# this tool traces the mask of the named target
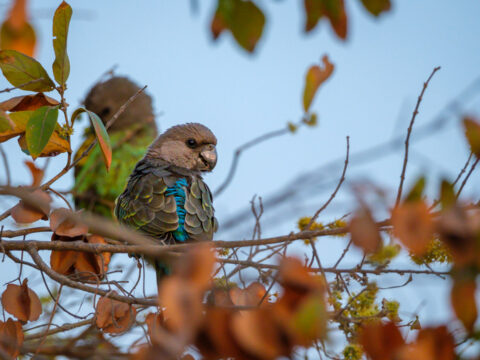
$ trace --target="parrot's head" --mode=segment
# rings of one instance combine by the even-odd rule
[[[84,100],[84,104],[87,109],[97,114],[102,120],[105,125],[123,105],[134,95],[141,89],[138,85],[126,77],[115,76],[105,81],[100,82],[94,85]],[[150,96],[144,92],[141,92],[132,103],[127,106],[111,126],[109,132],[128,129],[134,126],[145,125],[152,129],[156,132],[155,118],[153,113],[152,100]]]
[[[147,151],[146,158],[159,159],[167,162],[172,165],[192,171],[207,172],[212,171],[216,164],[217,160],[217,155],[216,148],[217,140],[213,133],[204,125],[197,123],[189,123],[175,126],[168,129],[155,140]]]

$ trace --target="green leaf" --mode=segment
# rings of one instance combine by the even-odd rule
[[[425,177],[421,175],[421,177],[417,179],[417,180],[410,190],[405,198],[405,202],[414,202],[422,200],[423,192],[425,187],[426,181]]]
[[[442,208],[442,209],[446,209],[454,205],[455,205],[457,197],[456,196],[454,188],[452,184],[446,180],[442,180],[440,194],[440,200]]]
[[[472,118],[466,117],[463,121],[465,132],[466,137],[469,144],[472,152],[476,155],[476,157],[480,158],[480,124]]]
[[[0,50],[0,67],[5,77],[12,85],[24,90],[28,90],[40,92],[47,92],[54,89],[55,85],[39,62],[34,59],[15,50]]]
[[[390,10],[391,6],[390,0],[361,0],[364,6],[368,12],[375,16],[378,16],[383,12]]]
[[[324,301],[320,295],[312,295],[303,302],[300,305],[293,320],[293,324],[297,334],[307,343],[316,339],[322,338],[326,335],[327,317]]]
[[[236,0],[219,0],[215,14],[211,24],[211,30],[215,40],[225,29],[230,30],[235,39],[240,46],[249,52],[253,52],[258,41],[262,35],[265,23],[265,17],[262,11],[252,1]]]
[[[26,131],[26,136],[27,148],[31,156],[34,158],[38,157],[42,152],[42,151],[48,143],[54,131],[57,124],[58,111],[58,107],[54,107],[44,106],[34,111],[27,124]]]
[[[68,78],[70,71],[70,64],[67,52],[67,39],[70,21],[72,14],[72,8],[64,0],[55,12],[53,20],[53,45],[56,58],[52,66],[55,79],[61,86],[64,86]]]
[[[13,122],[11,120],[7,114],[5,112],[0,110],[0,133],[1,133],[13,130],[14,126]]]
[[[304,0],[305,18],[306,18],[305,25],[305,31],[308,32],[314,29],[317,25],[319,20],[324,17],[328,19],[337,36],[344,40],[346,39],[347,33],[347,16],[345,10],[344,0]]]
[[[1,143],[24,133],[28,121],[33,111],[21,111],[8,114],[8,117],[11,121],[10,125],[14,125],[9,129],[5,129],[2,131],[0,131],[0,143]]]
[[[108,172],[110,167],[112,159],[112,150],[109,136],[103,123],[100,117],[96,114],[84,108],[79,108],[75,110],[71,117],[72,124],[75,120],[81,113],[86,112],[90,120],[95,132],[96,137],[100,146],[106,167]]]

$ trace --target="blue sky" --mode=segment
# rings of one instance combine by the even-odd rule
[[[363,10],[359,1],[346,1],[350,27],[348,40],[344,43],[335,37],[325,20],[309,35],[303,33],[303,8],[300,1],[257,1],[268,17],[265,32],[254,54],[250,55],[239,48],[227,33],[214,43],[208,29],[216,1],[201,1],[198,13],[192,14],[189,1],[129,1],[117,0],[87,1],[71,0],[74,11],[69,37],[71,68],[67,98],[73,109],[81,102],[90,86],[107,70],[118,64],[117,74],[127,75],[142,85],[148,85],[148,93],[153,96],[155,109],[161,116],[157,120],[161,129],[183,122],[200,122],[210,127],[218,137],[219,161],[214,173],[205,177],[213,190],[225,179],[235,147],[260,134],[283,127],[289,121],[298,121],[302,114],[301,98],[306,70],[326,53],[336,66],[333,76],[319,91],[311,109],[319,113],[319,126],[269,141],[245,153],[230,188],[215,201],[220,224],[246,207],[254,194],[268,198],[302,173],[306,173],[345,155],[345,136],[350,136],[352,154],[405,133],[418,95],[424,82],[435,66],[443,67],[432,80],[422,103],[412,138],[411,160],[407,170],[407,186],[422,172],[428,176],[432,195],[441,176],[453,179],[462,167],[468,155],[458,116],[449,116],[447,126],[426,139],[416,142],[415,129],[431,120],[470,83],[480,75],[480,22],[480,2],[468,0],[449,1],[443,0],[393,1],[393,10],[376,19]],[[351,184],[369,179],[389,192],[397,188],[404,152],[399,151],[366,164],[351,163],[346,183],[336,202],[322,215],[325,222],[352,210]],[[318,182],[331,184],[320,189],[307,188],[307,195],[290,201],[270,219],[283,214],[283,220],[264,227],[264,235],[283,234],[294,230],[296,218],[310,214],[327,199],[342,168],[317,174]],[[51,44],[51,19],[58,1],[33,0],[30,7],[32,21],[39,36],[38,60],[50,71],[54,56]],[[14,178],[17,183],[26,183],[26,171],[20,162],[26,159],[13,139],[3,145],[14,168]],[[333,262],[345,244],[343,240],[329,239],[319,245],[326,263]],[[244,227],[218,233],[223,240],[250,236],[251,225],[248,221]],[[480,115],[480,97],[476,96],[461,106],[462,112]],[[435,302],[426,310],[434,322],[443,311],[442,318],[448,317],[444,303]],[[443,293],[448,290],[436,280],[420,279],[419,285]],[[478,171],[464,192],[467,196],[480,186]],[[423,300],[406,292],[405,299],[411,299],[411,310]],[[67,189],[73,180],[66,177],[56,185],[58,189]],[[53,175],[64,163],[60,161],[52,163],[49,171]],[[76,148],[80,142],[79,129],[73,139]],[[290,186],[301,188],[306,185],[299,181]],[[6,87],[5,79],[0,79],[0,88]],[[4,174],[0,172],[0,182],[5,180]],[[0,14],[7,10],[3,3]]]

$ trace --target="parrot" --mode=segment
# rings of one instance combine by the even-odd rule
[[[218,223],[215,217],[211,191],[202,178],[202,174],[213,170],[217,162],[216,137],[206,126],[198,123],[187,123],[169,128],[151,144],[142,160],[137,163],[122,194],[116,200],[115,215],[119,222],[154,238],[164,245],[189,242],[211,240],[218,227]],[[146,259],[154,265],[158,285],[162,277],[170,274],[170,267],[154,259]]]
[[[113,218],[115,200],[122,192],[129,175],[139,160],[141,160],[147,148],[158,135],[151,97],[143,91],[121,114],[108,130],[113,155],[110,169],[108,173],[103,162],[101,150],[98,144],[75,166],[73,194],[75,204],[77,209],[85,209],[108,218]],[[105,125],[127,100],[141,88],[126,77],[114,76],[93,86],[87,95],[84,102],[85,108],[97,114]],[[83,142],[76,153],[75,159],[79,158],[95,138],[93,127],[87,127],[83,135]]]

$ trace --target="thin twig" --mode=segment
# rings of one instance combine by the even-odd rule
[[[400,182],[397,195],[395,206],[398,206],[400,202],[402,194],[403,186],[405,178],[405,174],[408,161],[409,142],[412,130],[416,117],[419,112],[419,107],[422,101],[424,93],[427,88],[430,81],[434,75],[441,67],[435,67],[425,83],[424,84],[421,92],[417,100],[417,102],[407,131],[407,135],[405,141],[405,152],[402,170],[400,178]]]
[[[21,88],[26,86],[32,84],[40,82],[44,80],[44,78],[41,78],[37,79],[31,80],[27,82],[14,87],[8,88],[1,90],[0,89],[0,93],[3,93],[12,91],[16,89],[21,89]]]
[[[275,137],[281,136],[290,132],[289,127],[284,127],[284,128],[266,133],[253,139],[248,141],[242,145],[237,148],[234,153],[233,159],[228,173],[226,178],[218,188],[214,191],[213,196],[217,196],[221,194],[230,184],[235,174],[238,165],[239,159],[243,152],[248,149],[257,145],[265,141]],[[295,126],[299,126],[304,123],[300,121],[297,125],[296,123]]]
[[[11,176],[10,169],[7,157],[1,145],[0,146],[0,154],[3,160],[5,169],[6,178],[7,182],[7,186],[10,186],[11,182]]]
[[[306,230],[310,230],[312,225],[316,220],[321,212],[326,208],[328,207],[328,206],[335,197],[345,179],[345,176],[348,165],[349,159],[349,153],[350,149],[349,136],[347,136],[346,139],[347,148],[346,151],[346,156],[344,164],[344,166],[341,177],[334,191],[331,195],[329,199],[318,209],[310,220],[307,226],[306,225]]]
[[[467,182],[474,170],[476,166],[480,160],[480,157],[477,157],[477,158],[473,164],[472,165],[468,173],[464,179],[456,195],[457,200]]]

